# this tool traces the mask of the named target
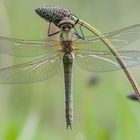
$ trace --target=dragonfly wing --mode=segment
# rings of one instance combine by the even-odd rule
[[[61,57],[57,55],[53,54],[55,55],[40,57],[42,58],[32,61],[21,64],[11,66],[0,69],[0,83],[13,84],[20,84],[29,83],[38,82],[46,79],[52,76],[58,71],[61,61]]]
[[[133,25],[116,31],[104,34],[102,36],[98,37],[96,35],[92,36],[85,37],[85,40],[80,40],[82,39],[77,40],[76,43],[77,48],[85,49],[95,51],[109,51],[107,47],[104,45],[100,39],[101,38],[106,38],[113,44],[116,49],[119,49],[128,45],[138,40],[139,38],[140,40],[140,24],[136,24],[138,25]]]
[[[8,55],[20,57],[31,57],[38,56],[54,52],[55,51],[60,50],[59,43],[56,41],[50,39],[46,40],[28,40],[16,39],[4,37],[0,37],[0,53],[2,53]]]
[[[88,71],[99,72],[103,72],[112,71],[116,70],[121,69],[121,68],[116,59],[111,53],[106,51],[107,52],[91,52],[81,51],[80,53],[78,52],[76,56],[76,61],[79,66],[84,69]],[[138,64],[140,64],[140,51],[118,51],[122,58],[122,60],[126,67],[129,67],[134,66]]]

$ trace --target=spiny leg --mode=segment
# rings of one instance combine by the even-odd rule
[[[59,31],[53,33],[50,33],[51,29],[51,26],[52,22],[50,22],[49,24],[48,33],[49,38],[50,37],[59,33],[61,32]]]

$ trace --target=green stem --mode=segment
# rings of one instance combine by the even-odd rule
[[[79,18],[78,24],[84,27],[99,37],[101,41],[105,44],[116,59],[120,65],[126,75],[132,86],[139,100],[140,103],[140,94],[139,87],[137,83],[132,75],[133,74],[129,71],[131,70],[128,70],[122,60],[123,60],[120,54],[119,53],[111,43],[106,37],[100,37],[104,35],[95,28],[89,24],[84,21],[83,21],[80,19]]]

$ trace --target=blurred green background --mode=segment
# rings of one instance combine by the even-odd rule
[[[74,121],[72,130],[66,130],[64,112],[64,89],[63,72],[62,70],[56,75],[49,80],[33,84],[25,85],[0,85],[0,140],[140,140],[140,105],[136,102],[131,101],[126,98],[127,94],[133,91],[127,79],[122,71],[111,72],[100,74],[88,73],[75,66],[74,71]],[[46,24],[34,11],[35,8],[42,6],[46,6],[50,5],[64,7],[69,9],[79,17],[94,26],[102,32],[107,32],[115,30],[134,24],[140,23],[140,0],[101,0],[103,1],[95,0],[73,0],[69,1],[63,0],[52,0],[48,1],[42,0],[0,0],[0,36],[7,36],[16,38],[31,39],[44,39],[47,35],[47,28]],[[25,60],[5,56],[1,56],[0,64],[4,63],[11,64],[15,62],[21,62]],[[140,79],[139,66],[132,68],[135,77],[140,86]],[[97,84],[89,85],[89,81],[90,77],[95,75],[99,78]],[[138,43],[132,45],[138,45]]]

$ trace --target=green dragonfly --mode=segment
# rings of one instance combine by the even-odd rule
[[[50,38],[43,40],[29,40],[17,39],[5,37],[0,37],[0,53],[12,56],[21,57],[29,57],[27,58],[37,57],[37,59],[24,63],[16,65],[5,67],[0,69],[0,83],[9,84],[22,84],[38,82],[49,78],[58,72],[60,67],[63,65],[64,69],[65,94],[65,98],[66,108],[65,107],[66,124],[67,128],[72,128],[73,113],[72,96],[72,88],[73,66],[73,61],[77,64],[82,68],[88,71],[95,72],[104,72],[117,70],[122,68],[121,67],[116,59],[109,50],[106,46],[101,40],[101,38],[106,38],[114,45],[116,50],[118,51],[122,58],[122,60],[126,67],[134,66],[140,64],[140,50],[121,50],[121,48],[126,46],[132,43],[140,38],[140,25],[133,25],[119,30],[104,34],[99,37],[95,35],[91,36],[87,36],[81,37],[75,30],[75,26],[76,26],[74,21],[67,17],[59,21],[57,25],[60,29],[59,34],[59,40],[55,40]]]

